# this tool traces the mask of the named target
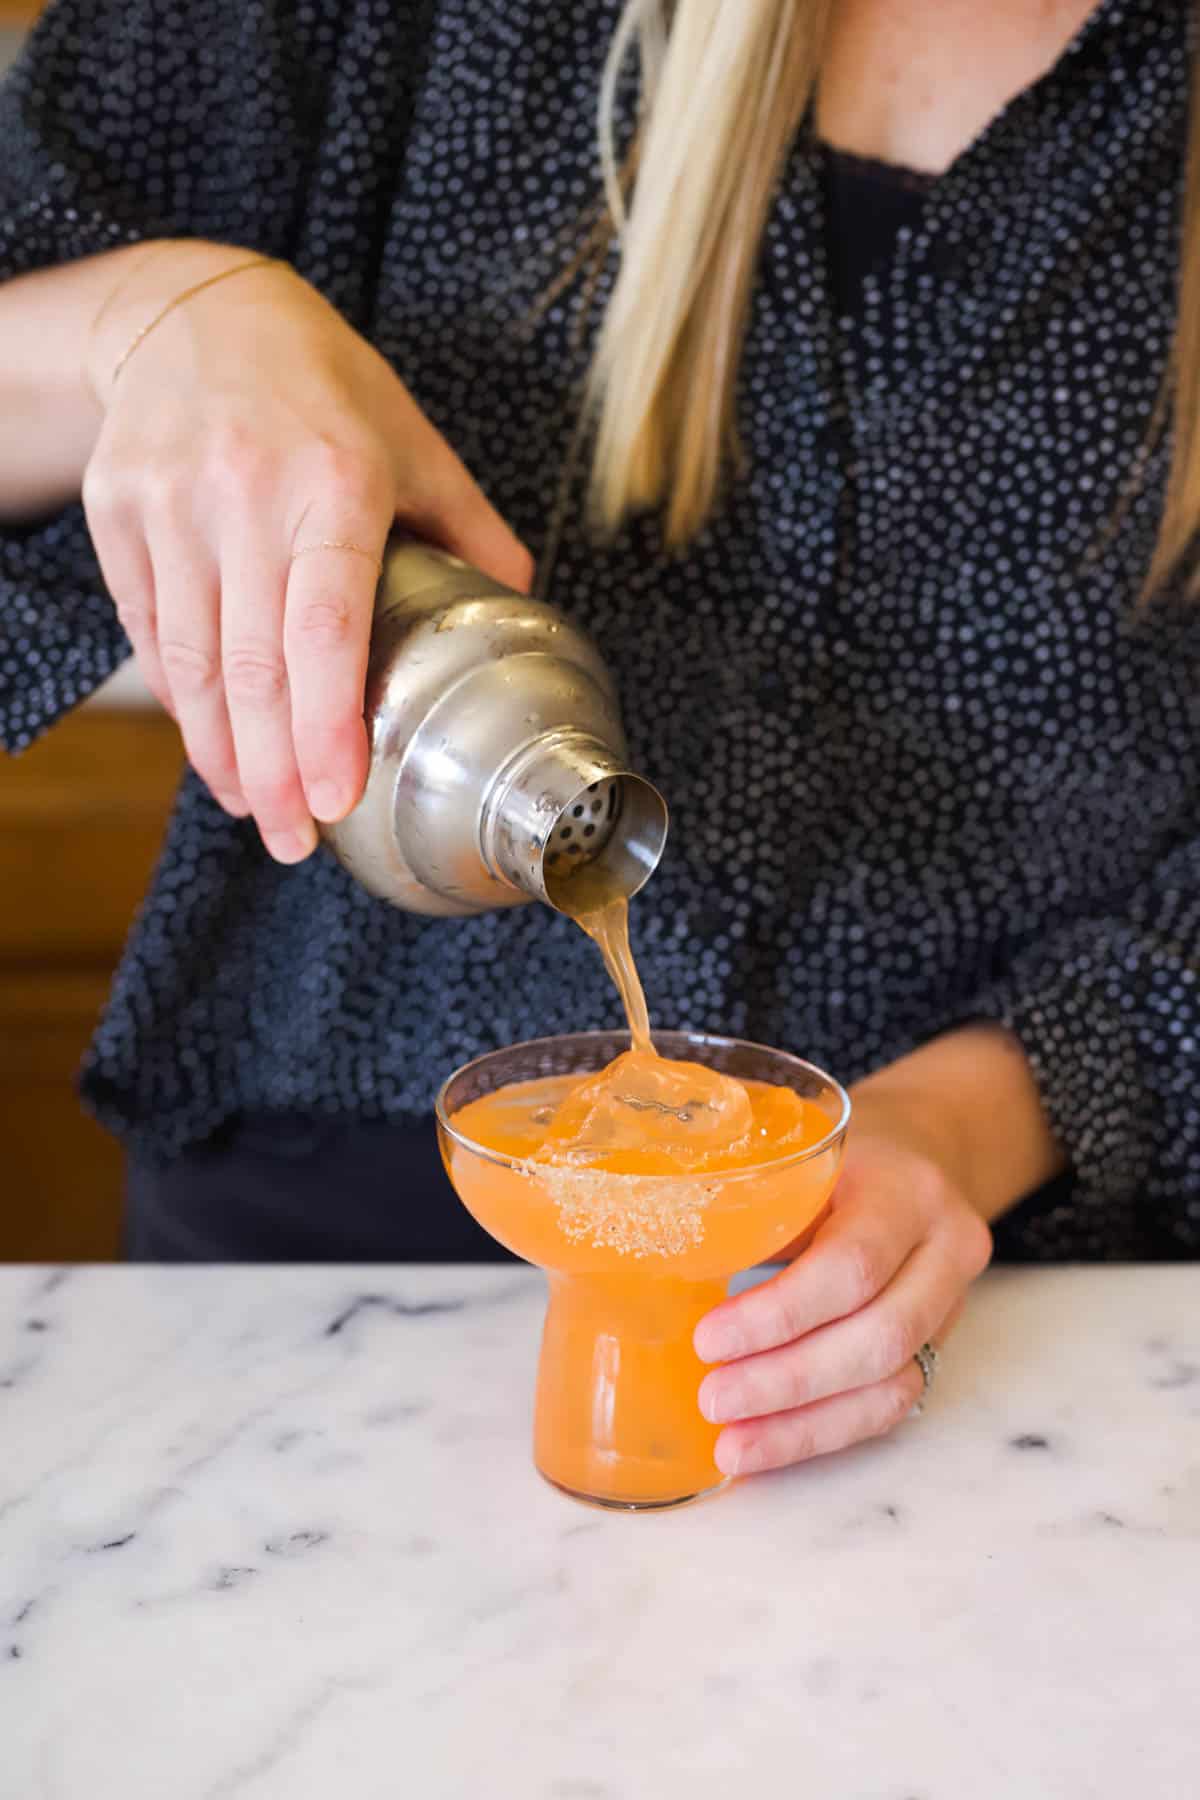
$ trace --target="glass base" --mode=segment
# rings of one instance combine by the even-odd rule
[[[722,1484],[714,1453],[721,1428],[702,1417],[697,1397],[707,1369],[694,1350],[693,1335],[698,1320],[724,1297],[725,1282],[690,1283],[647,1277],[636,1268],[612,1274],[568,1275],[552,1271],[540,1362],[534,1440],[534,1465],[552,1484],[571,1497],[623,1511],[663,1510],[699,1499]]]
[[[699,1491],[663,1499],[645,1500],[625,1500],[598,1496],[575,1490],[554,1479],[539,1469],[538,1473],[548,1486],[571,1500],[608,1512],[641,1513],[675,1510],[714,1497],[732,1484],[733,1477],[725,1477],[711,1486]]]

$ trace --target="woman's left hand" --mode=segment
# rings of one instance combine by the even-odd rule
[[[921,1345],[942,1343],[962,1308],[967,1289],[990,1261],[992,1235],[931,1135],[918,1130],[904,1106],[870,1104],[865,1095],[852,1126],[843,1168],[827,1214],[797,1258],[780,1275],[716,1308],[696,1328],[696,1349],[704,1361],[723,1364],[705,1377],[699,1395],[705,1417],[725,1425],[715,1455],[721,1471],[733,1475],[777,1468],[883,1434],[907,1417],[923,1392],[923,1376],[913,1356]]]

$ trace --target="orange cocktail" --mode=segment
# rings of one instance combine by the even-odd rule
[[[749,1139],[697,1171],[674,1169],[650,1143],[608,1155],[606,1164],[546,1160],[547,1130],[583,1077],[610,1064],[628,1045],[621,1033],[587,1033],[519,1045],[479,1059],[449,1079],[438,1101],[439,1135],[448,1172],[463,1203],[496,1239],[548,1272],[550,1291],[539,1372],[535,1433],[536,1465],[551,1482],[575,1496],[616,1507],[645,1508],[679,1504],[721,1485],[713,1454],[718,1431],[699,1413],[698,1390],[705,1370],[691,1344],[695,1325],[725,1295],[730,1275],[779,1255],[821,1213],[836,1177],[850,1106],[844,1091],[821,1071],[793,1056],[728,1039],[669,1032],[654,1035],[661,1056],[703,1065],[745,1085],[753,1118]]]

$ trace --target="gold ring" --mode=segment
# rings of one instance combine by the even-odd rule
[[[321,551],[348,551],[368,559],[374,566],[378,575],[382,575],[382,560],[372,552],[348,540],[321,540],[316,543],[294,549],[289,560],[294,561],[301,557]]]

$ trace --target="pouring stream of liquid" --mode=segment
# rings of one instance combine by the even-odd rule
[[[621,894],[576,917],[576,922],[600,949],[607,969],[622,1000],[635,1053],[652,1056],[656,1054],[651,1040],[647,1004],[630,945],[628,900]]]

